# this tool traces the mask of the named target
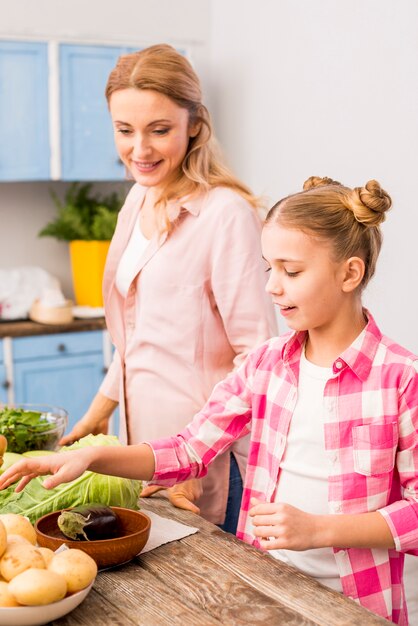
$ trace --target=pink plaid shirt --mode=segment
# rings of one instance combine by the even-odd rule
[[[354,514],[379,511],[385,518],[394,537],[395,549],[334,549],[344,593],[372,611],[398,624],[408,624],[403,585],[404,552],[418,553],[418,358],[382,335],[369,312],[368,324],[352,345],[337,358],[333,365],[334,376],[328,380],[324,392],[324,438],[329,467],[329,514]],[[273,502],[279,473],[279,465],[286,447],[289,425],[296,402],[300,355],[307,333],[299,332],[272,339],[253,351],[239,369],[217,385],[207,403],[183,432],[173,437],[150,442],[156,456],[156,470],[153,482],[168,486],[195,476],[202,476],[213,459],[228,448],[234,440],[250,433],[251,441],[237,536],[257,546],[248,512],[252,496]]]

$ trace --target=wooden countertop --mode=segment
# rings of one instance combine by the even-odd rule
[[[71,332],[86,331],[106,329],[104,316],[99,318],[79,319],[75,319],[71,322],[67,324],[56,324],[58,325],[43,324],[29,320],[15,321],[6,321],[0,322],[0,338],[9,337],[19,337],[36,335],[53,334]]]
[[[82,604],[66,616],[51,623],[55,626],[169,626],[274,626],[278,625],[329,626],[388,625],[387,621],[371,613],[343,595],[322,586],[313,579],[226,533],[214,525],[193,514],[173,508],[163,496],[142,500],[141,508],[199,528],[198,532],[183,539],[163,545],[122,566],[99,572],[92,590]]]

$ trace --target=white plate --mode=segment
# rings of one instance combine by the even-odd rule
[[[85,599],[94,584],[94,580],[89,586],[84,589],[57,602],[51,604],[40,606],[16,607],[8,607],[6,608],[0,607],[0,626],[39,626],[59,618],[67,614],[74,609]]]
[[[72,307],[73,317],[83,319],[94,318],[104,317],[104,307],[77,306]]]

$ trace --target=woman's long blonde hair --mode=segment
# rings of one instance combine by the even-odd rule
[[[298,229],[332,243],[335,259],[339,261],[358,255],[364,260],[365,268],[361,288],[365,287],[374,274],[377,260],[382,245],[382,233],[379,225],[385,220],[385,214],[392,204],[391,198],[376,180],[369,180],[364,187],[349,188],[332,179],[312,176],[303,184],[303,191],[284,198],[274,205],[266,217],[265,226],[277,222],[288,228]]]
[[[172,47],[165,44],[151,46],[140,51],[121,56],[109,76],[105,92],[108,104],[113,93],[118,90],[130,88],[153,90],[170,98],[179,106],[189,111],[189,126],[198,125],[199,131],[196,136],[190,138],[187,152],[177,179],[170,183],[159,198],[156,207],[160,224],[162,229],[170,230],[171,226],[166,210],[167,204],[170,200],[194,196],[213,187],[220,186],[229,188],[237,192],[255,208],[261,203],[242,182],[232,174],[221,158],[213,135],[211,119],[207,108],[203,105],[200,82],[189,61]]]

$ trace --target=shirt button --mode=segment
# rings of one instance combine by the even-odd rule
[[[336,361],[335,365],[337,369],[341,369],[343,366],[342,362],[340,361]]]

